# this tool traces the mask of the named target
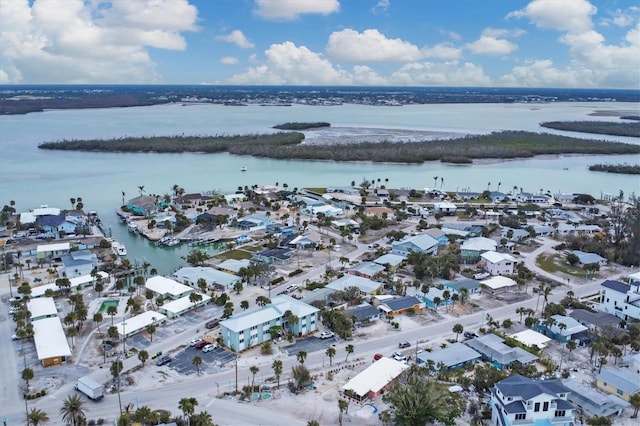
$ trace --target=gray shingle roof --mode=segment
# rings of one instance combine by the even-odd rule
[[[619,281],[611,280],[605,280],[600,286],[605,287],[613,290],[618,292],[625,293],[630,290],[630,286],[626,284]]]

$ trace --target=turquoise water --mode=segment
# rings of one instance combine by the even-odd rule
[[[485,162],[473,165],[448,165],[437,162],[413,165],[277,160],[218,154],[134,154],[46,151],[36,148],[40,142],[76,138],[108,138],[128,135],[235,134],[272,131],[271,126],[287,121],[329,121],[332,125],[331,132],[334,137],[340,138],[340,127],[358,127],[468,133],[486,133],[503,129],[543,131],[537,124],[542,121],[563,120],[612,119],[588,115],[595,110],[627,110],[640,114],[640,103],[557,103],[553,104],[491,104],[415,105],[399,107],[378,107],[362,105],[347,105],[327,107],[295,105],[289,108],[233,107],[206,105],[183,107],[172,105],[133,108],[54,111],[14,116],[0,116],[0,206],[14,200],[19,212],[43,205],[70,208],[70,198],[82,197],[86,210],[95,210],[116,239],[126,246],[129,260],[147,261],[163,275],[183,265],[189,246],[161,247],[127,231],[126,226],[117,223],[114,211],[121,203],[123,191],[127,200],[140,194],[137,186],[144,185],[145,193],[165,195],[175,183],[186,189],[186,193],[213,190],[233,192],[238,186],[283,183],[291,187],[345,185],[365,179],[389,179],[388,186],[398,188],[420,188],[433,186],[434,175],[444,179],[443,189],[481,191],[491,182],[494,190],[500,181],[502,191],[521,186],[526,191],[537,192],[541,189],[557,192],[617,193],[621,188],[627,194],[640,193],[640,185],[636,176],[589,172],[586,167],[595,163],[640,163],[639,156],[551,156],[534,159]],[[640,143],[639,138],[597,137],[603,139]],[[312,141],[318,135],[309,133]]]
[[[119,303],[119,301],[117,300],[107,300],[103,302],[102,303],[98,311],[98,312],[102,313],[106,313],[107,309],[111,306],[117,307]]]

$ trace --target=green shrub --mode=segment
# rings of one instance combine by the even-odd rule
[[[284,277],[280,276],[271,281],[270,284],[273,285],[278,284],[284,281]]]
[[[298,275],[303,272],[303,270],[298,268],[299,269],[297,269],[293,271],[288,274],[290,278],[291,277]]]

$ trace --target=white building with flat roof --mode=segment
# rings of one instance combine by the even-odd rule
[[[390,386],[395,379],[403,373],[409,366],[403,362],[398,361],[386,357],[382,357],[350,380],[342,387],[344,393],[360,402],[367,399],[372,399],[381,394],[383,390]]]
[[[114,325],[116,326],[121,340],[145,330],[150,325],[157,325],[162,323],[166,320],[166,316],[159,312],[153,311],[147,311],[135,316],[124,320]]]
[[[481,258],[484,262],[484,269],[492,275],[494,276],[499,275],[513,275],[514,271],[514,267],[516,264],[516,259],[509,254],[492,251],[488,251],[481,254]]]
[[[51,317],[38,320],[32,323],[34,332],[34,342],[38,358],[44,367],[63,364],[71,355],[71,351],[62,325],[58,317]]]
[[[36,254],[37,258],[56,257],[69,253],[71,247],[69,242],[65,242],[63,243],[57,243],[42,245],[37,245],[36,250]]]
[[[196,309],[197,307],[206,305],[211,299],[211,297],[205,294],[200,293],[196,293],[203,297],[199,302],[191,302],[191,295],[180,298],[164,304],[159,307],[159,311],[165,315],[170,318],[174,318],[179,316],[193,309]]]
[[[208,286],[215,287],[228,291],[232,290],[235,284],[242,281],[242,277],[232,274],[210,267],[194,266],[196,267],[183,267],[176,271],[172,276],[181,282],[193,286],[197,286],[200,279],[202,279],[206,282]]]
[[[54,299],[51,297],[44,297],[40,298],[36,298],[32,299],[27,302],[27,309],[32,314],[30,318],[32,322],[46,318],[54,317],[58,317],[58,314]]]
[[[160,276],[155,276],[150,278],[146,282],[145,287],[155,293],[162,295],[166,299],[178,299],[188,295],[195,290],[191,287],[180,283],[172,279]]]

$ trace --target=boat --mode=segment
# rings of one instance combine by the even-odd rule
[[[247,167],[246,166],[242,166],[244,167],[241,167],[241,171],[243,172],[247,171]]]
[[[165,244],[166,246],[171,247],[178,245],[181,242],[179,238],[170,238]]]
[[[115,252],[118,256],[125,256],[127,255],[127,251],[125,246],[122,244],[116,241],[112,241],[112,247]]]
[[[138,228],[135,222],[130,221],[127,223],[128,229],[131,232],[137,233],[138,232]]]

